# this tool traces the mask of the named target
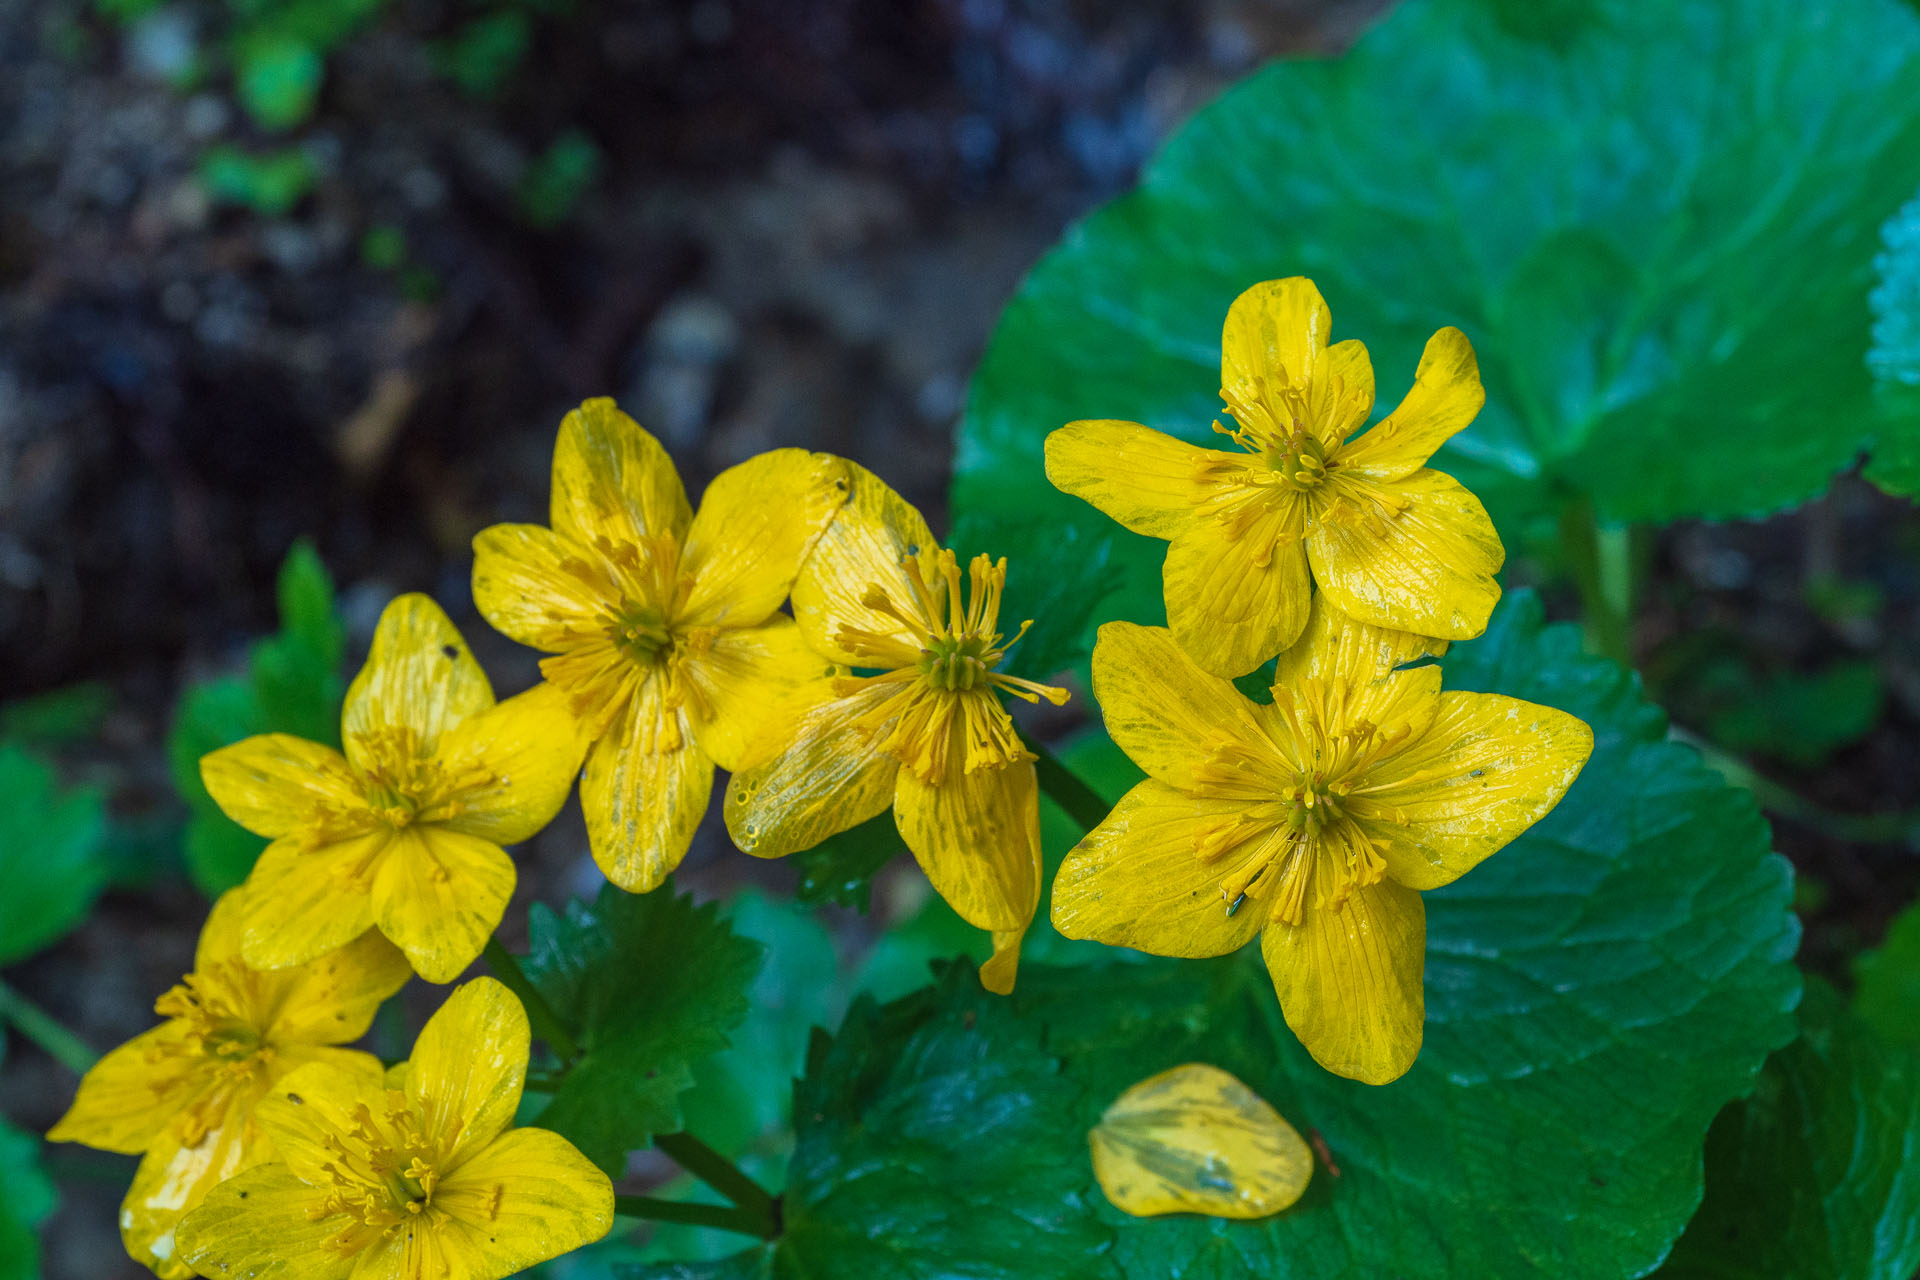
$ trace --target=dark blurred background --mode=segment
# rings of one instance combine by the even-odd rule
[[[716,470],[774,445],[831,449],[873,466],[942,528],[952,426],[990,326],[1024,271],[1077,215],[1124,188],[1169,129],[1231,81],[1273,56],[1338,52],[1386,0],[696,0],[0,0],[0,702],[92,680],[112,691],[100,740],[61,753],[65,774],[103,784],[123,829],[147,831],[161,873],[108,895],[85,929],[8,978],[102,1050],[151,1025],[151,1000],[187,968],[205,903],[164,866],[178,814],[162,746],[179,690],[241,661],[248,641],[274,627],[274,572],[296,537],[311,537],[337,579],[356,664],[384,601],[401,590],[431,591],[466,631],[503,692],[532,683],[535,657],[488,632],[469,603],[470,536],[496,520],[544,520],[550,450],[560,416],[584,397],[611,393],[667,444],[695,493]],[[1801,801],[1850,815],[1913,809],[1920,719],[1920,530],[1911,508],[1846,479],[1829,499],[1770,523],[1676,527],[1643,548],[1652,571],[1634,642],[1644,668],[1684,725],[1787,772]],[[1809,962],[1852,954],[1913,891],[1912,858],[1813,821],[1777,823],[1782,846],[1811,876]],[[130,1162],[91,1162],[55,1151],[65,1202],[46,1233],[49,1276],[132,1276],[113,1223]],[[32,1129],[48,1126],[71,1097],[72,1076],[17,1039],[0,1069],[7,1114]],[[522,901],[592,887],[576,812],[523,853]],[[1857,724],[1806,761],[1784,758],[1805,735],[1751,708],[1790,694],[1806,722],[1831,731],[1835,703]],[[734,876],[791,873],[718,853],[725,838],[709,831],[682,881],[713,893]]]

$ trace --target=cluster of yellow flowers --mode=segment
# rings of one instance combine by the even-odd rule
[[[605,1234],[613,1211],[609,1180],[561,1137],[536,1129],[510,1130],[529,1055],[526,1013],[505,987],[484,978],[455,990],[398,1068],[346,1048],[410,974],[451,983],[485,950],[516,885],[509,846],[549,823],[578,779],[594,859],[612,882],[633,893],[654,890],[681,861],[710,802],[715,766],[729,770],[724,820],[740,849],[768,858],[805,849],[887,810],[939,894],[994,941],[982,984],[1008,993],[1042,886],[1036,769],[1002,698],[1065,702],[1066,691],[1004,675],[999,609],[1007,565],[979,555],[963,570],[915,509],[859,464],[791,448],[764,453],[717,476],[695,512],[663,447],[606,399],[567,415],[554,454],[550,525],[496,525],[476,537],[473,591],[479,610],[503,634],[546,653],[539,687],[502,702],[441,607],[419,594],[393,600],[344,702],[341,751],[283,734],[249,738],[201,761],[207,789],[231,818],[271,841],[246,884],[215,905],[191,974],[155,1006],[168,1021],[104,1058],[51,1136],[144,1155],[122,1217],[129,1251],[163,1275],[420,1276],[491,1280]],[[1236,302],[1226,323],[1223,382],[1239,452],[1198,449],[1131,423],[1074,422],[1048,440],[1048,475],[1135,530],[1172,540],[1164,571],[1170,630],[1108,623],[1093,654],[1094,685],[1111,735],[1150,775],[1067,858],[1055,886],[1053,920],[1063,933],[1175,956],[1222,955],[1260,934],[1288,1024],[1329,1070],[1379,1083],[1407,1070],[1422,1038],[1423,890],[1452,881],[1552,808],[1587,758],[1592,734],[1574,717],[1509,698],[1442,691],[1436,666],[1404,666],[1486,627],[1503,552],[1479,502],[1424,462],[1482,403],[1472,349],[1455,329],[1437,334],[1400,409],[1354,441],[1372,406],[1372,372],[1359,342],[1327,346],[1328,311],[1309,281],[1261,284]],[[1252,703],[1230,681],[1277,657],[1272,704]],[[1261,1146],[1289,1168],[1297,1152]]]
[[[1374,404],[1372,365],[1359,340],[1328,345],[1331,313],[1312,282],[1299,277],[1256,285],[1233,303],[1223,330],[1222,389],[1238,451],[1202,449],[1130,422],[1070,423],[1047,440],[1048,478],[1136,532],[1170,540],[1163,576],[1169,630],[1116,622],[1101,627],[1093,659],[1094,690],[1112,739],[1149,775],[1068,856],[1055,881],[1052,920],[1061,933],[1170,956],[1209,957],[1235,951],[1258,934],[1286,1021],[1320,1065],[1343,1076],[1385,1084],[1409,1070],[1423,1041],[1425,913],[1418,891],[1450,884],[1557,805],[1593,749],[1590,727],[1569,714],[1504,696],[1444,691],[1436,665],[1406,665],[1484,631],[1496,601],[1504,550],[1482,504],[1454,479],[1424,465],[1439,445],[1470,422],[1485,401],[1472,348],[1460,330],[1444,328],[1427,343],[1412,389],[1392,415],[1353,439]],[[1248,700],[1231,681],[1276,660],[1271,704]]]

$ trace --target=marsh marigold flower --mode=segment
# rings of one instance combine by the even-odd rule
[[[1435,637],[1463,640],[1483,632],[1500,591],[1494,580],[1505,550],[1481,503],[1453,478],[1424,465],[1439,446],[1471,421],[1485,401],[1473,349],[1459,329],[1443,328],[1427,343],[1412,389],[1391,416],[1356,438],[1374,403],[1374,377],[1365,347],[1355,339],[1328,346],[1331,313],[1312,282],[1298,277],[1255,285],[1234,301],[1223,328],[1221,396],[1235,425],[1214,424],[1238,449],[1205,449],[1127,421],[1079,421],[1052,433],[1046,444],[1047,475],[1058,488],[1082,498],[1135,532],[1171,541],[1163,571],[1167,615],[1174,637],[1204,671],[1233,678],[1252,671],[1297,640],[1308,618],[1311,579],[1343,611],[1363,622]]]
[[[289,1074],[256,1111],[278,1158],[221,1183],[179,1227],[181,1255],[205,1276],[271,1275],[304,1280],[495,1280],[603,1237],[613,1221],[613,1194],[608,1178],[560,1135],[536,1128],[509,1129],[521,1096],[529,1048],[528,1022],[519,1001],[502,985],[484,977],[457,988],[423,1028],[409,1061],[385,1082],[318,1063]]]
[[[379,1005],[412,975],[404,957],[377,933],[369,933],[311,964],[264,972],[248,966],[240,955],[246,909],[240,889],[218,899],[201,932],[192,971],[155,1003],[165,1021],[103,1057],[83,1078],[73,1105],[47,1137],[143,1157],[122,1206],[121,1233],[130,1256],[170,1280],[193,1274],[173,1246],[179,1220],[223,1179],[271,1158],[270,1144],[254,1118],[254,1109],[282,1077],[306,1064],[325,1063],[346,1076],[378,1082],[382,1065],[370,1054],[335,1047],[364,1035]]]
[[[1110,1203],[1134,1217],[1188,1212],[1233,1219],[1253,1219],[1279,1212],[1297,1201],[1310,1182],[1314,1156],[1297,1131],[1267,1102],[1230,1073],[1207,1064],[1189,1063],[1154,1075],[1128,1088],[1107,1110],[1089,1136],[1095,1175]]]
[[[786,448],[759,455],[716,476],[694,515],[672,462],[658,441],[606,399],[596,399],[566,416],[553,457],[551,526],[497,525],[476,536],[473,590],[478,607],[498,631],[552,655],[540,663],[545,679],[564,693],[592,741],[580,790],[594,858],[611,882],[636,893],[656,888],[683,858],[710,799],[715,765],[732,770],[744,765],[749,744],[790,691],[827,668],[808,648],[791,618],[779,612],[804,555],[847,495],[845,464],[829,455]]]
[[[544,686],[497,704],[486,676],[443,610],[425,595],[406,595],[391,601],[381,617],[368,660],[348,689],[343,715],[344,752],[285,734],[259,735],[209,754],[200,762],[203,781],[225,814],[271,841],[248,878],[251,905],[241,948],[248,964],[265,969],[303,963],[338,948],[375,926],[400,948],[422,978],[448,983],[477,958],[502,916],[517,880],[514,865],[501,846],[526,840],[550,821],[566,798],[582,752],[578,728],[563,700]]]
[[[735,775],[726,794],[725,819],[741,849],[767,858],[795,853],[892,808],[899,832],[934,886],[964,920],[993,934],[995,954],[981,970],[982,983],[998,993],[1012,990],[1021,940],[1036,907],[1041,873],[1036,776],[1032,761],[1002,703],[1001,694],[1064,703],[1066,692],[1002,674],[995,670],[1026,624],[1009,639],[998,630],[1005,562],[978,555],[963,575],[953,552],[939,548],[921,514],[870,472],[850,462],[851,495],[818,543],[793,587],[794,614],[802,634],[817,653],[850,671],[820,681],[792,724],[775,726],[772,757]]]
[[[1504,696],[1443,690],[1438,666],[1395,667],[1423,653],[1428,641],[1347,620],[1317,599],[1305,635],[1280,658],[1271,706],[1252,703],[1228,681],[1201,671],[1164,630],[1116,622],[1101,627],[1093,660],[1094,689],[1113,740],[1149,775],[1066,857],[1055,882],[1051,918],[1063,934],[1180,958],[1226,955],[1259,934],[1284,1017],[1312,1056],[1330,1071],[1370,1083],[1390,1082],[1411,1067],[1422,1041],[1425,920],[1420,892],[1452,882],[1552,810],[1591,754],[1592,731],[1571,714]]]

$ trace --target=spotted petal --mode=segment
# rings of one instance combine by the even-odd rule
[[[1072,422],[1050,434],[1044,444],[1047,479],[1057,488],[1084,500],[1135,533],[1165,539],[1176,537],[1194,518],[1196,509],[1211,492],[1201,475],[1208,460],[1222,456],[1141,425],[1125,421],[1093,420]]]
[[[432,755],[442,734],[466,718],[493,705],[495,699],[487,677],[456,628],[438,604],[425,595],[415,593],[397,597],[383,610],[366,663],[348,688],[343,715],[343,734],[348,759],[361,769],[379,761],[368,752],[368,738],[398,732],[409,736],[412,754],[422,757]]]
[[[457,988],[423,1028],[414,1046],[406,1082],[406,1094],[423,1111],[433,1135],[439,1140],[447,1175],[477,1154],[511,1123],[521,1097],[530,1046],[529,1024],[521,1003],[504,985],[490,978],[478,978]]]
[[[329,823],[338,823],[343,815],[364,814],[367,809],[345,756],[330,747],[286,734],[256,735],[202,756],[199,767],[203,784],[226,815],[255,834],[273,839]]]
[[[520,1128],[501,1135],[448,1175],[436,1191],[435,1205],[451,1218],[446,1231],[461,1234],[484,1268],[476,1276],[505,1277],[604,1237],[613,1223],[613,1192],[609,1178],[565,1139],[544,1129]]]
[[[371,907],[380,930],[404,952],[417,973],[430,982],[449,983],[475,961],[502,918],[516,882],[514,863],[497,844],[440,827],[416,826],[397,833],[380,866],[371,894]]]
[[[919,556],[923,573],[930,573],[937,544],[922,515],[869,470],[847,462],[850,496],[821,536],[793,584],[793,613],[811,647],[824,657],[849,666],[879,666],[873,653],[849,648],[841,636],[846,630],[890,639],[893,652],[884,666],[908,666],[918,658],[918,642],[894,615],[868,605],[870,591],[878,591],[905,613],[914,591],[901,565],[909,555]]]
[[[1377,762],[1346,806],[1386,859],[1389,875],[1414,889],[1432,889],[1452,881],[1507,844],[1552,810],[1570,787],[1593,750],[1593,731],[1582,721],[1562,711],[1500,695],[1450,691],[1439,694],[1438,713],[1430,728],[1401,750]]]
[[[1055,877],[1051,913],[1054,925],[1063,935],[1170,956],[1197,958],[1227,954],[1248,943],[1260,930],[1264,919],[1257,909],[1230,913],[1220,885],[1248,857],[1261,850],[1269,833],[1251,822],[1242,827],[1244,801],[1192,798],[1155,779],[1135,785],[1095,829],[1068,853]],[[1239,835],[1240,843],[1213,860],[1203,862],[1199,853],[1209,839],[1218,840],[1224,835]]]
[[[1109,733],[1132,760],[1153,777],[1180,791],[1264,798],[1272,791],[1267,776],[1285,766],[1253,715],[1253,705],[1227,680],[1200,670],[1166,630],[1113,621],[1100,627],[1092,662],[1093,686]],[[1247,752],[1253,760],[1269,760],[1269,768],[1249,767],[1243,776],[1223,777],[1207,770],[1207,761],[1222,747]]]
[[[1297,640],[1309,615],[1310,584],[1306,555],[1298,536],[1289,527],[1290,509],[1276,504],[1236,532],[1211,519],[1192,522],[1171,541],[1162,573],[1169,626],[1174,636],[1201,669],[1230,679],[1253,671]]]
[[[1424,905],[1416,891],[1387,879],[1354,888],[1342,906],[1334,910],[1309,902],[1298,926],[1274,921],[1263,934],[1263,954],[1287,1023],[1316,1061],[1331,1072],[1371,1084],[1385,1084],[1403,1075],[1413,1064],[1423,1039],[1425,926]]]
[[[346,1280],[354,1274],[356,1259],[327,1246],[346,1222],[344,1215],[316,1215],[323,1194],[296,1177],[283,1163],[252,1168],[216,1186],[197,1209],[180,1224],[177,1237],[180,1258],[203,1275],[246,1276],[253,1280]]]
[[[692,517],[684,488],[670,457],[656,439],[616,406],[610,397],[587,400],[563,419],[553,458],[550,522],[553,531],[588,548],[604,543],[617,547],[634,547],[642,537],[665,535],[681,540]]]
[[[693,580],[681,624],[688,627],[750,627],[767,620],[786,599],[805,556],[849,495],[848,464],[832,455],[788,447],[761,454],[720,473],[710,484],[689,529],[680,571]]]

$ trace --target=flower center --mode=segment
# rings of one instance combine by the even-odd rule
[[[896,624],[886,631],[841,627],[835,641],[881,670],[879,675],[838,678],[834,691],[844,698],[876,687],[888,692],[860,721],[885,749],[925,780],[945,779],[956,762],[967,772],[1031,758],[1000,701],[992,694],[997,690],[1032,703],[1044,698],[1058,706],[1068,698],[1066,690],[999,673],[995,669],[1032,623],[1024,621],[1010,640],[997,631],[1007,563],[981,554],[972,559],[965,584],[953,551],[938,548],[931,556],[931,582],[915,549],[900,560],[909,596],[897,602],[881,585],[868,586],[862,604]]]
[[[499,780],[492,771],[476,766],[456,774],[424,749],[420,736],[411,726],[383,725],[356,736],[353,746],[359,791],[374,820],[397,832],[416,822],[441,822],[462,812],[464,793],[486,788]],[[306,833],[309,840],[323,843],[357,833],[349,829],[336,829],[338,824],[320,823]]]
[[[643,665],[649,664],[672,645],[673,636],[660,610],[646,605],[623,602],[623,609],[608,622],[608,632],[615,646],[634,662]]]
[[[1317,438],[1296,426],[1285,439],[1267,445],[1263,451],[1263,457],[1269,469],[1289,488],[1304,492],[1319,486],[1327,475],[1326,449]]]
[[[1403,724],[1384,729],[1352,710],[1353,690],[1344,679],[1305,679],[1290,688],[1276,688],[1273,708],[1278,758],[1290,763],[1275,775],[1276,757],[1224,738],[1194,772],[1203,791],[1248,798],[1247,809],[1199,829],[1192,842],[1196,858],[1222,866],[1221,893],[1230,917],[1250,899],[1262,904],[1271,920],[1298,925],[1310,900],[1317,909],[1339,909],[1354,888],[1380,881],[1386,865],[1375,843],[1347,811],[1347,797],[1364,786],[1367,770],[1409,740],[1413,727]]]
[[[419,1116],[403,1091],[388,1090],[382,1116],[363,1102],[357,1107],[346,1130],[329,1133],[322,1140],[332,1157],[325,1166],[330,1182],[324,1189],[317,1216],[344,1215],[350,1220],[327,1244],[340,1254],[354,1255],[401,1225],[419,1218],[430,1208],[441,1176],[436,1164],[437,1155]]]

